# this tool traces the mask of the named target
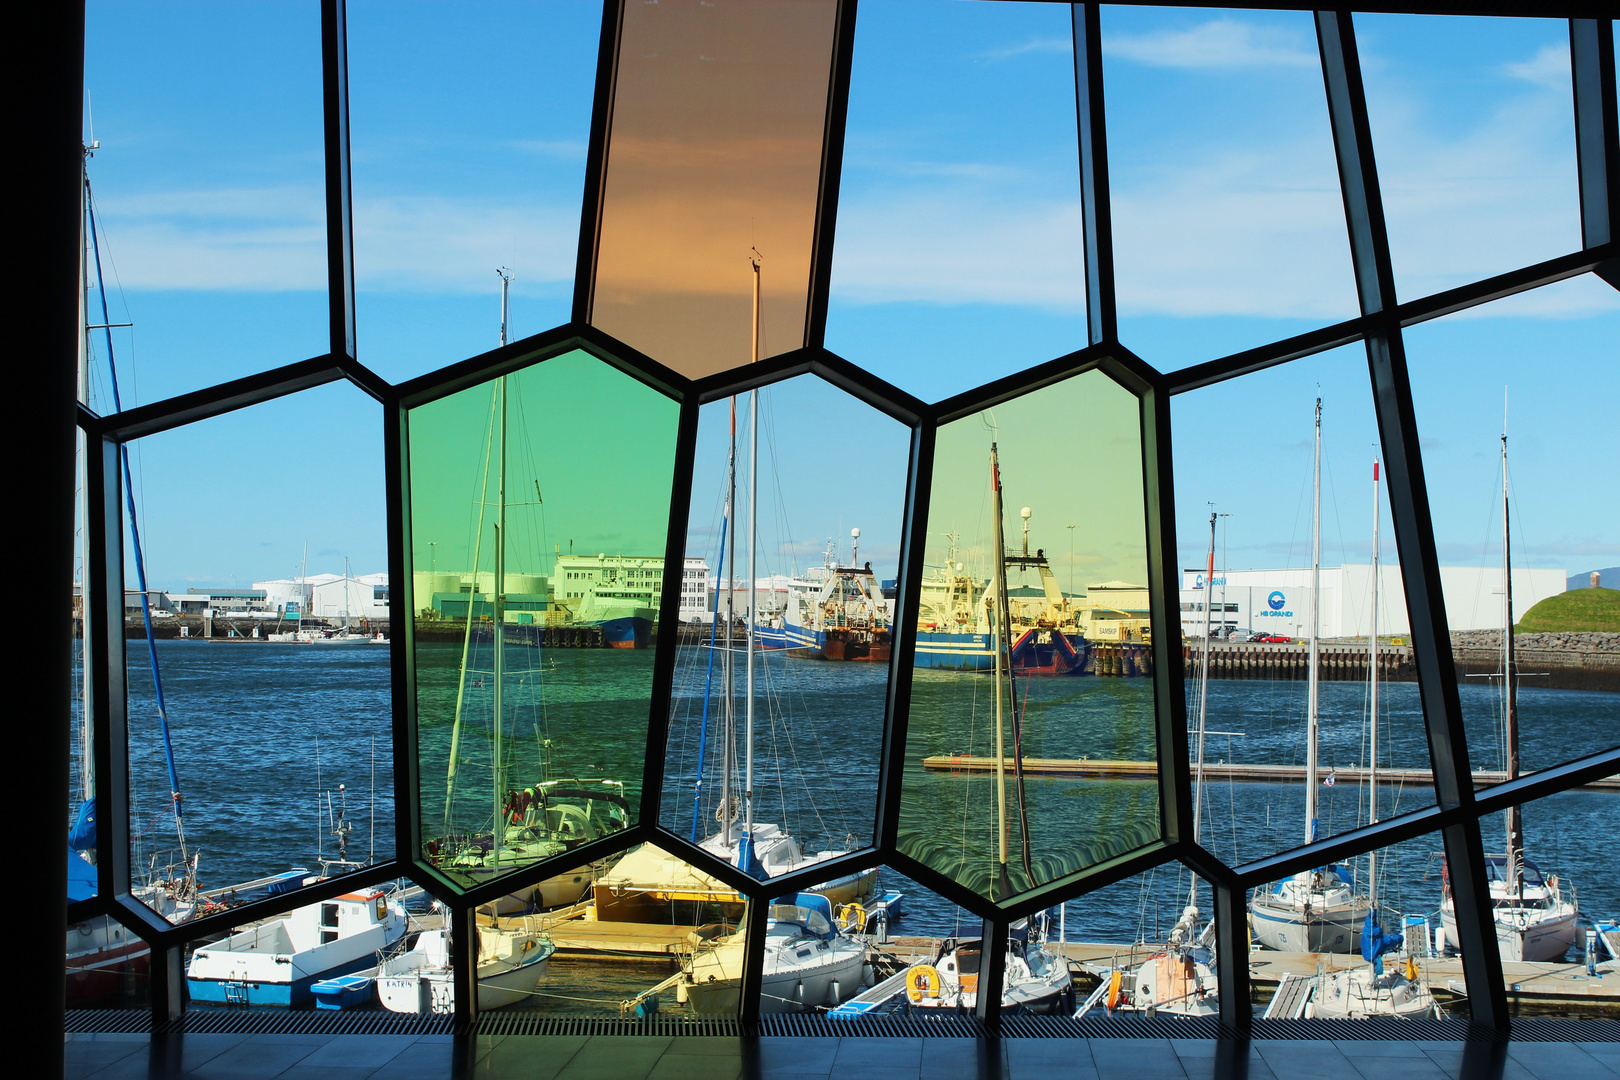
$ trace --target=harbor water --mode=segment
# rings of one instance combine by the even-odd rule
[[[214,889],[332,857],[330,796],[354,826],[349,858],[383,857],[394,847],[390,648],[176,641],[158,642],[189,845],[200,854],[201,887]],[[755,820],[785,824],[809,851],[866,845],[873,833],[887,666],[825,662],[774,653],[756,660]],[[965,873],[989,872],[994,859],[995,781],[921,768],[927,754],[993,754],[992,678],[965,673],[919,671],[915,680],[905,770],[901,832],[957,854]],[[638,789],[645,733],[651,650],[557,650],[536,665],[547,685],[542,721],[510,734],[509,767],[550,760],[553,775],[618,777]],[[1153,758],[1153,683],[1144,679],[1024,679],[1026,757]],[[1157,791],[1152,782],[1031,777],[1027,782],[1032,852],[1055,865],[1093,859],[1088,843],[1149,835],[1158,827]],[[1526,852],[1544,871],[1577,888],[1583,920],[1620,917],[1620,885],[1609,870],[1616,796],[1578,790],[1540,800],[1525,809]],[[1302,682],[1216,681],[1209,683],[1208,728],[1207,760],[1303,765],[1306,685]],[[661,821],[680,836],[717,827],[720,695],[711,695],[704,786],[695,785],[705,686],[713,689],[704,648],[687,645],[677,666]],[[1242,862],[1299,844],[1305,832],[1303,783],[1221,783],[1205,787],[1200,839],[1223,860]],[[1163,935],[1185,904],[1187,873],[1173,866],[1068,903],[1064,920],[1068,939],[1127,943]],[[1526,688],[1519,696],[1525,760],[1547,765],[1620,742],[1620,694]],[[138,868],[173,847],[174,830],[150,676],[142,645],[130,645],[130,749]],[[668,963],[561,957],[555,958],[537,1007],[564,1010],[611,1008],[669,973]],[[1380,863],[1380,896],[1398,912],[1435,915],[1441,896],[1438,836],[1403,844]],[[1366,761],[1366,687],[1331,681],[1320,686],[1322,772]],[[1429,763],[1416,683],[1397,683],[1381,688],[1381,764],[1422,768]],[[890,928],[898,936],[976,934],[977,920],[886,868],[878,887],[906,893],[905,916]],[[1349,782],[1319,787],[1319,834],[1344,832],[1367,819],[1366,789]],[[423,791],[443,790],[443,736],[423,727]],[[1433,789],[1416,786],[1380,793],[1380,818],[1428,804]],[[1460,688],[1469,716],[1489,716],[1495,689],[1472,681]],[[742,755],[741,664],[734,743]],[[1486,851],[1499,850],[1501,830],[1487,822]],[[468,785],[489,784],[488,766],[468,771]],[[1481,756],[1475,767],[1497,768],[1500,762]]]

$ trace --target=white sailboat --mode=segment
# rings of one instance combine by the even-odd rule
[[[376,980],[378,998],[388,1011],[410,1014],[449,1014],[454,1012],[454,978],[446,930],[425,930],[410,949],[389,957],[378,966]],[[478,1008],[482,1011],[502,1008],[531,998],[556,946],[544,933],[479,927],[477,968]]]
[[[1419,1017],[1438,1013],[1438,1006],[1425,986],[1408,943],[1385,934],[1379,919],[1377,852],[1368,853],[1368,894],[1374,903],[1363,923],[1359,948],[1368,965],[1323,972],[1315,976],[1305,1016],[1358,1018],[1374,1016]],[[1379,463],[1373,462],[1373,524],[1371,590],[1371,621],[1369,639],[1369,759],[1368,786],[1370,794],[1369,825],[1378,823],[1379,709],[1378,622],[1380,551],[1380,490]],[[1404,965],[1385,970],[1382,956],[1406,944],[1407,956]]]
[[[1272,949],[1296,952],[1353,952],[1357,947],[1361,925],[1372,906],[1369,896],[1357,891],[1348,868],[1341,865],[1329,865],[1298,873],[1269,890],[1256,890],[1249,904],[1254,941]],[[1312,563],[1307,702],[1307,753],[1305,777],[1305,844],[1318,840],[1319,641],[1321,582],[1321,398],[1316,399],[1314,433]]]
[[[830,849],[810,855],[782,825],[755,821],[754,780],[757,639],[755,614],[750,610],[745,632],[745,682],[741,774],[734,756],[736,722],[733,651],[729,644],[736,620],[734,587],[726,588],[726,644],[719,647],[722,672],[721,790],[714,816],[719,829],[699,839],[696,812],[691,840],[706,852],[762,880],[811,867],[844,854]],[[668,921],[669,901],[689,901],[699,905],[715,903],[740,913],[741,897],[715,880],[686,866],[655,845],[647,844],[629,853],[596,885],[597,918],[624,921]],[[748,572],[750,609],[757,594],[757,531],[759,390],[749,392],[749,471]],[[736,563],[736,530],[732,528],[737,500],[736,402],[733,398],[720,573]],[[812,888],[836,905],[867,900],[875,889],[876,869],[836,876]],[[760,357],[761,258],[756,248],[749,257],[753,275],[753,361]],[[703,765],[700,755],[698,784],[701,795]],[[732,787],[740,779],[740,796]]]
[[[774,901],[769,908],[759,1005],[762,1013],[800,1012],[833,1007],[862,991],[867,980],[865,943],[839,932],[829,900],[820,894],[804,893]],[[737,1015],[745,950],[745,934],[740,931],[714,947],[698,953],[688,962],[676,994],[700,1015]]]
[[[1577,939],[1579,914],[1573,888],[1567,900],[1558,876],[1546,877],[1524,854],[1522,808],[1515,803],[1506,813],[1506,853],[1487,856],[1487,876],[1501,958],[1510,961],[1555,961],[1563,959]],[[1514,653],[1507,435],[1501,436],[1502,489],[1504,630],[1501,674],[1506,780],[1516,779],[1520,772],[1516,665]],[[1457,941],[1454,900],[1448,887],[1442,901],[1442,922],[1448,941]]]

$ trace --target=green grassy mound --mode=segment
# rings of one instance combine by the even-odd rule
[[[1569,591],[1546,598],[1525,613],[1517,629],[1528,632],[1620,632],[1620,589],[1587,588]]]

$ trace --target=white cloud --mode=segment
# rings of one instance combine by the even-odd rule
[[[1529,60],[1507,64],[1504,69],[1511,76],[1551,89],[1571,93],[1571,60],[1568,45],[1549,44],[1544,46]]]
[[[1222,17],[1185,30],[1164,30],[1138,34],[1105,34],[1102,41],[1104,54],[1154,67],[1205,69],[1252,67],[1316,67],[1319,63],[1318,52],[1301,34],[1278,28],[1260,26]]]
[[[364,200],[355,209],[356,276],[361,289],[485,293],[494,264],[510,264],[518,274],[516,285],[570,280],[574,272],[578,243],[578,207],[502,200],[461,199],[433,196],[399,196]]]
[[[1057,38],[1036,38],[1020,44],[991,50],[981,55],[990,59],[1004,59],[1019,55],[1032,54],[1072,54],[1073,48],[1072,37],[1059,37]]]

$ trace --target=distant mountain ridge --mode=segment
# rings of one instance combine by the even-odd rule
[[[1620,566],[1601,569],[1597,571],[1601,576],[1600,581],[1600,587],[1614,589],[1620,589]],[[1567,590],[1590,588],[1590,571],[1567,578],[1566,586]]]

